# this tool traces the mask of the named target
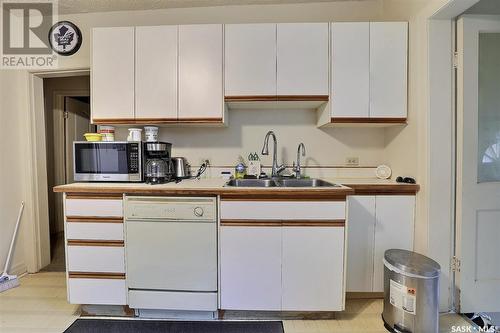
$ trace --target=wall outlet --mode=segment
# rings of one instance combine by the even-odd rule
[[[346,166],[359,166],[359,157],[347,157],[345,161]]]

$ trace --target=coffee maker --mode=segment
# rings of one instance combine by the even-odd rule
[[[171,156],[171,144],[166,142],[161,142],[147,142],[143,143],[143,153],[144,157],[143,159],[144,181],[149,184],[162,184],[174,180],[174,174]]]

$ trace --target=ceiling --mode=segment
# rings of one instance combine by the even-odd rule
[[[72,14],[92,12],[125,11],[176,8],[202,7],[215,6],[244,5],[277,4],[311,3],[324,2],[358,1],[362,0],[142,0],[141,1],[135,0],[59,0],[59,14]],[[364,1],[378,1],[376,0],[363,0]]]
[[[500,1],[498,0],[481,0],[465,12],[467,14],[471,14],[492,15],[500,15]]]

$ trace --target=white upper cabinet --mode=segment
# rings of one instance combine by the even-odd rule
[[[370,27],[368,22],[344,22],[342,23],[333,23],[331,29],[332,61],[332,82],[331,86],[332,112],[332,117],[358,117],[369,118],[369,90],[370,80],[369,76],[370,66],[369,47]]]
[[[328,82],[329,74],[329,27],[328,23],[279,23],[277,26],[277,95],[328,95],[329,91],[329,86]]]
[[[276,24],[225,24],[225,96],[247,96],[276,95]]]
[[[177,34],[178,26],[146,26],[136,27],[135,36],[136,43],[135,64],[135,115],[136,119],[166,119],[175,120],[177,117]]]
[[[375,118],[407,118],[407,52],[408,24],[405,22],[371,22],[370,28],[370,117]]]
[[[179,25],[179,48],[178,52],[179,62],[179,111],[178,116],[180,121],[211,121],[222,122],[224,110],[223,99],[224,94],[223,89],[223,26],[219,24],[201,24],[197,25]]]
[[[319,126],[331,123],[351,123],[405,124],[407,116],[407,94],[408,22],[342,22],[331,24],[331,77],[330,108],[321,113],[318,122]]]
[[[101,120],[134,119],[134,27],[114,27],[112,28],[94,28],[92,32],[92,54],[91,87],[92,105],[91,110],[93,123]]]

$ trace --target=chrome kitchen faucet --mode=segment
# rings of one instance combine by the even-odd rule
[[[272,170],[271,177],[278,177],[280,172],[282,172],[285,168],[285,166],[283,165],[278,166],[277,161],[277,141],[275,133],[273,131],[269,131],[266,135],[264,141],[264,145],[261,154],[264,155],[269,155],[269,137],[272,136],[273,138],[273,155]]]
[[[306,154],[306,149],[304,143],[300,143],[297,149],[297,158],[295,163],[294,161],[293,169],[296,178],[299,179],[301,178],[301,162],[300,155],[301,149],[302,151],[302,156],[305,156]]]

